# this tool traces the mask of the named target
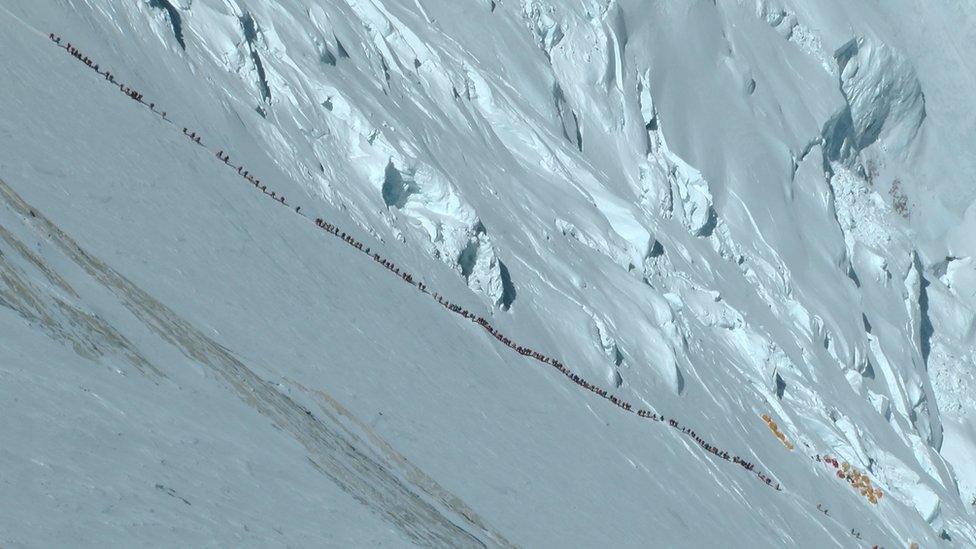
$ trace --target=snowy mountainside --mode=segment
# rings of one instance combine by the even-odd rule
[[[975,248],[973,132],[972,9],[967,3],[738,1],[686,2],[511,0],[196,0],[15,0],[1,5],[3,66],[13,76],[0,93],[0,322],[1,498],[19,503],[0,513],[0,544],[15,546],[118,543],[275,545],[766,546],[976,546]],[[703,437],[754,462],[783,486],[779,493],[664,427],[640,422],[519,356],[405,288],[403,283],[268,199],[179,133],[185,125],[308,213],[330,218],[454,301],[628,401],[692,425]],[[168,112],[169,125],[46,40],[55,31]],[[833,455],[868,474],[885,496],[873,506],[815,456]],[[795,449],[784,448],[760,415],[771,415]]]

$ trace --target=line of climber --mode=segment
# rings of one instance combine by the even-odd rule
[[[667,422],[669,426],[692,438],[705,451],[717,457],[741,466],[749,471],[754,472],[761,481],[780,492],[780,484],[761,472],[755,472],[755,465],[706,441],[690,428],[682,426],[675,418],[668,419],[654,412],[643,409],[634,409],[632,404],[611,394],[575,373],[558,360],[525,346],[519,345],[494,327],[487,319],[451,302],[435,292],[431,292],[426,284],[414,280],[413,275],[400,269],[395,263],[386,259],[335,225],[321,218],[315,218],[315,224],[328,233],[339,238],[354,248],[368,255],[376,262],[425,294],[430,296],[446,309],[480,326],[497,340],[518,353],[554,368],[576,384],[609,401],[623,410],[653,421]]]
[[[320,218],[316,218],[316,225],[367,255],[403,280],[434,299],[446,309],[480,326],[499,342],[522,355],[552,367],[572,382],[606,400],[624,411],[655,422],[667,422],[669,426],[692,438],[705,451],[717,457],[738,465],[757,476],[759,480],[771,488],[781,490],[780,485],[764,473],[756,471],[753,463],[725,451],[701,438],[691,429],[683,426],[675,419],[644,409],[635,409],[632,404],[612,394],[575,373],[558,360],[517,343],[492,326],[488,320],[452,303],[437,293],[431,291],[425,283],[418,281],[409,273],[403,272],[392,262],[373,252],[362,243],[336,226]],[[230,162],[230,156],[221,149],[214,154],[220,161],[236,170],[238,174],[256,188],[280,204],[287,205],[284,196],[271,191],[247,170]],[[91,59],[83,55],[69,43],[61,45],[61,37],[51,33],[49,37],[51,41],[100,74],[109,82],[115,84],[114,76],[106,70],[103,74]],[[124,93],[167,121],[166,113],[157,111],[154,103],[143,102],[143,95],[122,84],[117,84]],[[197,133],[183,126],[182,133],[196,145],[206,147]],[[304,217],[299,205],[293,210]]]
[[[109,71],[102,72],[98,64],[69,43],[62,44],[61,37],[53,33],[49,33],[50,40],[100,75],[104,77],[106,81],[118,86],[123,93],[132,99],[145,106],[154,113],[169,121],[166,111],[157,111],[153,102],[145,103],[143,94],[120,82],[116,82],[113,74]],[[242,166],[236,166],[230,163],[230,157],[221,150],[217,152],[217,157],[226,164],[237,169],[237,173],[264,193],[282,204],[288,205],[285,198],[273,191],[268,191],[266,186],[261,184],[260,180],[256,179]],[[198,145],[205,146],[200,135],[183,126],[182,133],[194,143]],[[296,212],[300,212],[300,207],[296,207]]]
[[[365,253],[392,272],[424,293],[431,296],[447,309],[477,323],[500,342],[519,353],[555,368],[573,382],[607,400],[625,411],[655,422],[668,422],[669,426],[692,438],[701,448],[717,457],[738,465],[755,474],[757,478],[771,488],[781,491],[780,485],[762,472],[756,472],[754,464],[708,443],[693,430],[683,426],[674,418],[667,419],[662,415],[643,409],[634,410],[631,404],[618,398],[574,373],[557,360],[524,346],[519,345],[493,327],[487,320],[451,303],[433,291],[423,282],[415,281],[411,274],[402,271],[393,263],[383,258],[337,227],[319,218],[316,224],[360,251]],[[118,86],[122,92],[171,124],[166,112],[156,110],[155,104],[143,102],[143,95],[124,84],[115,82],[115,76],[107,70],[102,72],[99,66],[69,43],[63,44],[60,36],[50,33],[48,38],[78,60],[105,78],[108,82]],[[220,150],[215,156],[225,164],[236,169],[238,174],[266,195],[281,204],[288,205],[283,196],[271,191],[243,167],[232,164],[229,155]],[[206,147],[196,133],[183,127],[183,133],[195,144]],[[814,459],[839,467],[834,458],[822,458],[818,455]],[[829,516],[827,509],[818,504],[817,509]],[[852,529],[851,534],[860,539],[860,533]],[[299,205],[293,210],[304,217]],[[847,480],[856,488],[860,488],[848,477]],[[880,500],[881,494],[875,494]]]
[[[115,81],[114,75],[109,70],[101,71],[99,65],[86,55],[81,52],[69,42],[62,43],[61,37],[53,33],[49,33],[49,39],[68,53],[73,57],[80,61],[100,75],[104,77],[106,81],[117,86],[125,95],[138,102],[146,106],[155,113],[166,119],[167,113],[156,111],[154,103],[145,103],[143,100],[143,94],[123,83]]]

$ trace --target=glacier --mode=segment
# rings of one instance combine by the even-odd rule
[[[972,66],[976,12],[970,2],[739,0],[642,1],[630,0],[6,0],[1,3],[0,172],[0,546],[189,546],[864,547],[976,547],[976,203]],[[550,360],[510,348],[474,318]],[[316,217],[341,227],[340,239],[315,224]],[[138,102],[120,92],[119,82],[144,96]],[[575,374],[577,383],[552,366],[553,358]],[[93,66],[66,53],[69,41]]]

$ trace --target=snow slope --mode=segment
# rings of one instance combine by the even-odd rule
[[[1,3],[0,64],[11,77],[0,89],[0,499],[0,545],[9,546],[96,545],[529,546],[743,546],[976,545],[976,430],[974,212],[972,143],[971,8],[964,2],[802,2],[475,1],[14,0]],[[220,148],[311,217],[322,215],[520,342],[552,356],[631,403],[681,420],[704,438],[755,463],[783,486],[774,492],[740,467],[709,455],[678,431],[631,416],[504,346],[254,188],[215,158]],[[168,124],[47,40],[55,31],[167,112]],[[831,454],[866,472],[886,495],[874,506],[813,457]],[[759,416],[772,415],[795,449],[784,448]],[[180,135],[183,126],[202,134],[206,149]]]

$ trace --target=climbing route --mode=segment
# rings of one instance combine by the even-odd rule
[[[767,486],[777,491],[783,491],[781,485],[768,473],[758,470],[753,463],[712,443],[701,436],[691,427],[657,410],[640,408],[579,375],[558,359],[521,344],[492,325],[489,320],[452,302],[414,275],[402,269],[368,245],[324,217],[309,213],[308,209],[290,202],[279,192],[268,186],[240,160],[232,158],[223,148],[214,150],[196,130],[181,126],[172,120],[169,114],[137,90],[117,80],[115,75],[84,54],[75,46],[52,33],[48,36],[51,41],[98,74],[108,83],[164,121],[180,131],[192,144],[208,149],[217,161],[236,171],[243,181],[279,205],[286,207],[315,225],[316,229],[340,240],[360,252],[416,290],[427,296],[447,311],[479,327],[494,340],[535,363],[547,367],[594,396],[639,419],[669,427],[690,438],[703,450],[713,457],[740,466]],[[844,472],[844,477],[873,504],[881,498],[880,490],[873,487],[867,475],[854,470]],[[762,418],[776,437],[791,451],[794,447],[770,416],[764,413]]]

